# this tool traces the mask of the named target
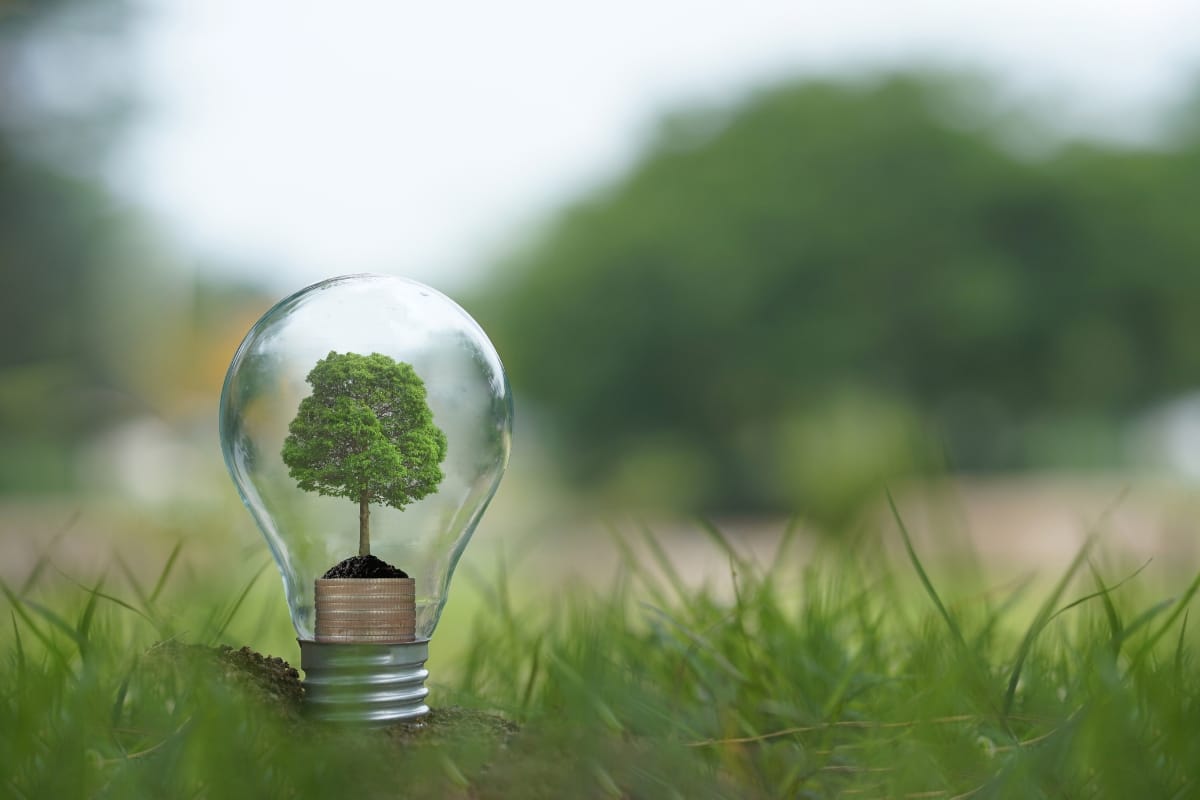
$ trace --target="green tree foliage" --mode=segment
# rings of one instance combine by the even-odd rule
[[[312,369],[307,378],[314,391],[302,400],[281,454],[299,488],[324,495],[350,498],[360,504],[360,532],[359,555],[369,555],[369,504],[380,503],[399,509],[434,492],[444,476],[439,466],[446,456],[446,435],[434,424],[423,382],[410,365],[377,353],[369,355],[331,352]]]
[[[0,452],[0,494],[73,489],[79,479],[73,458],[84,441],[122,419],[155,411],[155,384],[161,364],[180,361],[163,327],[178,323],[178,307],[170,302],[175,279],[162,246],[125,203],[110,198],[98,178],[135,105],[128,73],[127,33],[136,9],[122,0],[50,0],[38,3],[0,3]]]
[[[481,303],[481,316],[504,353],[517,391],[545,410],[562,436],[564,461],[585,483],[609,482],[641,463],[632,485],[650,474],[679,475],[710,509],[790,509],[816,501],[841,469],[883,478],[914,458],[941,460],[943,448],[955,469],[1014,468],[1035,464],[1108,462],[1116,455],[1096,434],[1163,397],[1200,385],[1200,228],[1193,216],[1200,204],[1200,150],[1194,138],[1146,149],[1095,144],[1059,145],[1028,126],[988,116],[986,92],[941,80],[900,76],[871,84],[799,83],[761,92],[733,110],[676,116],[664,125],[658,140],[627,175],[569,208],[535,244],[509,262]]]

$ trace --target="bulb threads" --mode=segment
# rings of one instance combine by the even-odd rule
[[[301,651],[301,667],[305,673],[305,710],[309,718],[329,722],[381,726],[418,719],[428,714],[430,709],[425,703],[428,691],[424,684],[429,672],[424,667],[428,654],[428,640],[399,643],[364,644],[299,640]]]

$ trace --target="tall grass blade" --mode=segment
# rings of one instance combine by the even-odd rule
[[[1152,634],[1143,643],[1132,660],[1131,669],[1134,669],[1168,631],[1185,611],[1200,587],[1200,573],[1198,573],[1163,624]]]
[[[699,522],[701,528],[727,556],[730,560],[737,564],[743,571],[747,571],[751,565],[738,553],[722,530],[709,520],[701,518]]]
[[[669,604],[669,600],[661,585],[661,580],[642,565],[642,560],[635,555],[631,546],[623,534],[613,524],[607,524],[606,529],[620,554],[620,564],[641,583],[656,604],[666,608]]]
[[[539,672],[541,651],[543,642],[543,636],[539,636],[534,643],[533,652],[529,672],[522,695],[520,708],[524,711],[528,709]]]
[[[966,650],[967,645],[960,628],[945,606],[925,571],[921,562],[914,549],[910,535],[902,519],[890,490],[886,490],[887,499],[893,516],[898,526],[909,558],[926,592],[932,601],[958,643]]]
[[[517,627],[516,616],[513,609],[509,587],[510,583],[508,570],[508,566],[505,548],[501,546],[498,550],[495,562],[496,568],[495,591],[497,602],[495,610],[499,615],[506,628],[511,632],[515,633]]]
[[[119,553],[115,555],[115,559],[124,576],[126,581],[133,590],[138,600],[141,604],[148,614],[152,614],[152,602],[134,571]]]
[[[1090,559],[1088,565],[1094,581],[1101,592],[1102,602],[1106,619],[1109,625],[1111,637],[1111,644],[1114,655],[1119,654],[1122,638],[1122,623],[1113,601],[1109,595],[1105,584],[1095,564]]]
[[[30,572],[21,586],[19,592],[21,596],[26,595],[33,587],[50,561],[50,555],[54,550],[60,540],[76,525],[82,514],[81,510],[76,509],[68,519],[51,538],[38,558]]]
[[[1027,629],[1018,647],[1004,697],[1002,712],[1005,717],[1010,714],[1015,697],[1016,690],[1024,664],[1037,637],[1055,615],[1054,608],[1079,569],[1084,563],[1098,535],[1094,532],[1088,536],[1072,561],[1040,608],[1033,621]]]
[[[1151,622],[1160,614],[1171,606],[1175,602],[1175,598],[1171,597],[1158,602],[1134,618],[1132,622],[1123,629],[1122,634],[1122,643],[1129,640],[1137,631],[1146,626]]]
[[[791,546],[797,537],[800,529],[800,519],[799,515],[793,515],[788,521],[781,537],[774,552],[771,564],[775,565],[783,563],[786,556]]]
[[[18,683],[22,684],[26,667],[25,660],[25,653],[22,640],[16,620],[16,614],[10,609],[10,617],[14,634],[15,655]]]
[[[117,694],[110,715],[110,727],[115,729],[120,726],[130,683],[133,675],[132,667],[125,675],[118,688]]]
[[[89,635],[99,598],[99,592],[107,576],[102,575],[94,588],[90,590],[90,597],[76,624],[75,629],[79,638],[79,646],[81,659],[86,656],[86,650],[89,640]]]
[[[746,675],[724,655],[722,651],[703,635],[692,630],[661,609],[642,605],[650,611],[664,620],[681,633],[694,645],[712,658],[713,662],[731,677],[741,683],[746,683],[748,679]]]
[[[1100,516],[1070,564],[1040,608],[1035,618],[1028,628],[1018,648],[1004,697],[1002,714],[1006,717],[1010,714],[1015,697],[1016,688],[1026,660],[1036,638],[1056,614],[1054,610],[1068,586],[1082,565],[1087,562],[1090,553],[1099,535],[1100,526],[1123,500],[1129,489],[1123,489]]]
[[[602,698],[596,694],[594,686],[563,659],[550,652],[548,656],[548,662],[561,676],[566,678],[568,683],[581,692],[585,700],[596,714],[599,720],[613,732],[620,733],[624,732],[624,727],[613,711],[610,705]]]
[[[1190,611],[1185,612],[1181,626],[1177,642],[1174,661],[1177,678],[1183,676],[1183,671],[1185,648],[1185,637]]]
[[[639,530],[650,551],[654,561],[673,590],[677,598],[681,601],[685,600],[688,595],[687,589],[682,579],[658,538],[646,525],[640,524]]]
[[[54,627],[60,630],[70,638],[82,652],[86,646],[86,642],[75,627],[66,622],[60,615],[45,606],[25,598],[24,602],[27,607],[41,616]]]
[[[36,560],[32,568],[21,585],[19,591],[22,596],[29,593],[37,583],[50,561],[50,557],[48,553],[49,547],[46,552],[41,553]]]
[[[1107,607],[1115,613],[1109,594],[1134,578],[1139,574],[1151,563],[1151,559],[1145,562],[1134,572],[1111,587],[1105,587],[1097,575],[1095,576],[1102,588],[1097,591],[1081,597],[1067,604],[1060,608],[1047,618],[1046,623],[1051,621],[1063,613],[1088,601],[1099,597],[1103,598]],[[1089,566],[1092,564],[1089,559]]]
[[[68,581],[84,591],[92,595],[93,600],[96,598],[104,599],[132,612],[136,614],[157,627],[157,623],[154,618],[131,604],[117,597],[99,590],[99,586],[103,584],[103,580],[95,587],[88,587],[73,578],[64,572],[58,570],[61,576]]]
[[[1002,618],[1013,609],[1025,595],[1033,584],[1036,574],[1030,573],[1017,581],[1015,586],[995,608],[991,610],[978,634],[974,638],[974,648],[977,652],[989,638]]]
[[[23,604],[20,600],[2,580],[0,580],[0,589],[9,601],[13,611],[25,624],[46,649],[50,653],[65,666],[67,665],[66,659],[50,637],[37,626],[29,615],[25,612]]]
[[[154,604],[165,587],[182,550],[184,540],[180,539],[175,545],[167,559],[163,568],[149,597],[149,603]]]
[[[246,584],[235,602],[225,617],[222,623],[216,631],[212,638],[219,639],[225,632],[236,616],[251,590],[259,578],[271,563],[269,561],[264,563],[254,574]]]

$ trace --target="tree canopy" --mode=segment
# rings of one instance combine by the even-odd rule
[[[400,509],[434,492],[444,476],[440,466],[447,452],[446,434],[434,423],[423,382],[410,365],[378,353],[367,355],[331,352],[314,366],[306,378],[313,392],[302,400],[281,454],[298,488],[323,495],[351,498],[360,504],[360,555],[369,555],[369,505],[375,503]]]
[[[986,88],[903,75],[870,82],[794,82],[754,94],[735,107],[679,114],[665,122],[656,141],[629,172],[563,211],[539,239],[511,257],[479,299],[480,317],[504,354],[517,392],[542,410],[562,443],[562,465],[585,485],[609,484],[640,464],[644,468],[622,485],[645,486],[653,476],[674,476],[692,488],[694,501],[712,510],[796,510],[830,495],[825,482],[856,469],[885,471],[917,439],[958,470],[1111,465],[1120,437],[1115,427],[1150,404],[1200,384],[1200,229],[1193,212],[1200,204],[1200,140],[1191,133],[1147,147],[1055,141],[1037,127],[989,114]]]
[[[145,284],[158,288],[163,260],[126,204],[110,198],[98,177],[135,101],[130,80],[108,81],[105,76],[124,75],[125,33],[133,8],[120,1],[52,0],[45,2],[0,5],[0,452],[0,492],[60,491],[78,486],[80,473],[73,461],[82,443],[99,430],[147,405],[129,378],[128,364],[157,366],[157,345],[165,338],[145,335],[164,299]],[[77,87],[76,97],[66,104],[54,89],[62,84]]]

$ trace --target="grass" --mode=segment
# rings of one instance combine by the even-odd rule
[[[434,671],[436,703],[499,710],[522,727],[512,741],[466,736],[419,747],[379,734],[299,727],[272,705],[250,701],[210,666],[157,659],[146,650],[161,639],[240,645],[287,624],[260,601],[277,591],[250,563],[236,581],[207,579],[182,568],[187,556],[173,550],[155,581],[142,585],[132,570],[118,569],[113,577],[42,579],[0,589],[0,797],[226,798],[377,797],[883,798],[1200,797],[1200,684],[1189,612],[1200,578],[1181,585],[1177,596],[1161,596],[1140,573],[1105,574],[1089,541],[1058,581],[1037,598],[1033,583],[957,594],[920,555],[901,524],[906,563],[892,564],[872,546],[828,550],[799,568],[789,534],[766,570],[746,561],[715,527],[706,531],[729,560],[732,594],[695,588],[683,581],[652,534],[644,532],[644,558],[617,533],[627,557],[612,584],[600,589],[575,587],[544,596],[512,597],[505,568],[485,586],[460,654]]]

